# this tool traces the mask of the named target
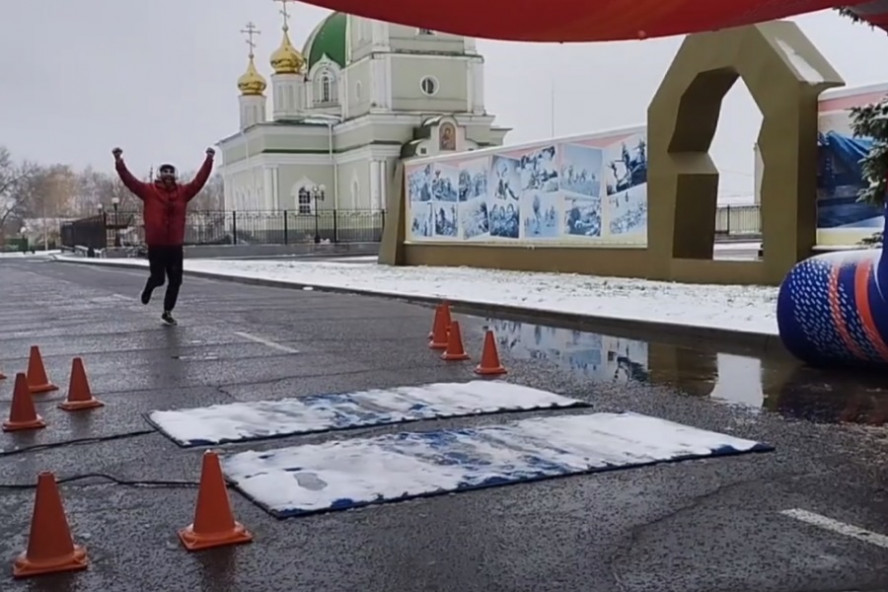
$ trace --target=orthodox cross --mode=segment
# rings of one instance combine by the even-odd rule
[[[254,41],[254,36],[260,34],[260,30],[256,27],[254,23],[248,22],[245,28],[239,31],[247,36],[246,42],[250,48],[249,57],[254,58],[254,51],[256,44]]]
[[[283,17],[284,22],[283,27],[284,32],[289,30],[288,23],[290,15],[287,8],[287,4],[295,0],[272,0],[275,2],[279,2],[282,6],[280,13]]]

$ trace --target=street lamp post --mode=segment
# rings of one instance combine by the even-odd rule
[[[325,200],[326,187],[324,185],[316,186],[312,186],[311,193],[314,205],[315,225],[315,235],[314,240],[315,244],[320,243],[321,239],[319,231],[319,217],[318,202]]]

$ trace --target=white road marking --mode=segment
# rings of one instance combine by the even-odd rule
[[[780,514],[820,528],[881,547],[888,550],[888,536],[874,532],[841,522],[819,514],[796,508],[781,511]]]
[[[244,338],[267,346],[277,350],[289,353],[299,353],[299,351],[297,350],[252,334],[241,332],[234,332],[234,334]]]

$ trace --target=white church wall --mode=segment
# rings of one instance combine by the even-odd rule
[[[392,64],[392,109],[430,113],[438,112],[445,113],[466,111],[466,98],[468,90],[467,71],[469,58],[460,59],[453,57],[406,55],[391,56]],[[424,82],[432,86],[424,88]]]
[[[326,164],[318,164],[316,165],[280,165],[278,173],[278,182],[279,200],[281,209],[303,213],[313,213],[315,206],[314,200],[300,203],[299,196],[299,190],[304,188],[310,191],[312,187],[324,185],[326,190],[323,201],[317,201],[317,210],[332,210],[334,206],[334,181],[332,167]]]
[[[375,82],[371,76],[371,66],[377,60],[367,59],[349,66],[345,71],[347,78],[347,87],[343,89],[346,108],[344,114],[347,119],[364,115],[370,111],[374,90],[373,86]]]
[[[381,144],[395,144],[400,145],[413,139],[413,128],[421,123],[421,118],[417,115],[402,119],[398,122],[390,121],[375,121],[375,116],[371,116],[362,120],[359,125],[341,125],[335,127],[335,138],[334,142],[337,150],[341,151],[369,144],[375,142]]]
[[[290,134],[267,134],[262,139],[262,151],[295,152],[326,152],[329,148],[329,137],[327,125],[301,125],[297,127],[293,126]]]
[[[460,54],[465,52],[465,37],[437,32],[423,32],[419,29],[403,25],[392,24],[389,28],[389,42],[393,51],[432,52],[452,53]]]
[[[370,210],[369,193],[369,159],[365,158],[360,160],[338,165],[338,186],[340,190],[339,204],[339,210]]]
[[[373,35],[372,24],[371,20],[349,15],[347,23],[347,41],[346,48],[349,61],[356,61],[370,54],[372,50]]]

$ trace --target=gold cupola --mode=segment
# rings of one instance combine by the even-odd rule
[[[288,33],[288,26],[285,24],[283,28],[283,36],[281,44],[272,54],[270,59],[270,63],[273,69],[276,74],[299,74],[303,73],[305,65],[305,60],[303,56],[291,43]]]
[[[248,65],[246,71],[242,76],[238,78],[237,86],[243,96],[262,96],[267,86],[267,82],[256,69],[253,56],[250,54]]]
[[[250,21],[242,31],[247,37],[246,43],[249,45],[248,64],[246,71],[237,81],[237,86],[243,96],[262,96],[268,84],[255,67],[254,55],[255,43],[253,39],[254,35],[259,34],[259,30]]]

